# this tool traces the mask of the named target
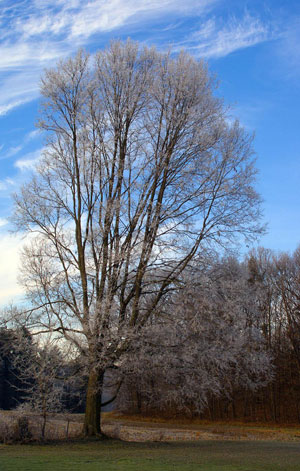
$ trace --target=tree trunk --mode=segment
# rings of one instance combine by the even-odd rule
[[[43,415],[43,421],[42,426],[41,437],[44,442],[45,436],[46,423],[47,419],[47,412],[44,412]]]
[[[86,401],[85,419],[84,424],[83,432],[85,436],[98,436],[102,435],[101,428],[101,401],[104,373],[103,371],[99,372],[93,370],[90,373],[88,383]]]

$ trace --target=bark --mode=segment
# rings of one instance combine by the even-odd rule
[[[87,390],[86,403],[85,417],[84,426],[83,432],[85,436],[98,436],[102,435],[101,426],[101,400],[103,383],[104,373],[105,372],[91,371],[89,377]]]
[[[45,411],[43,414],[43,419],[42,428],[41,435],[43,441],[45,438],[45,433],[47,418],[47,414]]]

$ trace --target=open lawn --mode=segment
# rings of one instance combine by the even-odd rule
[[[277,442],[214,441],[159,443],[132,443],[113,440],[105,441],[91,441],[53,444],[49,445],[0,445],[0,471],[132,471],[244,471],[300,471],[300,443]]]

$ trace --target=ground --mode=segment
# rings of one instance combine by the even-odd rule
[[[180,442],[166,443],[137,443],[110,440],[103,442],[79,442],[54,444],[45,446],[37,445],[0,445],[0,467],[1,471],[112,471],[272,471],[300,471],[300,448],[298,443],[275,442],[215,441]]]
[[[32,443],[26,445],[0,444],[0,471],[157,471],[300,471],[300,425],[288,426],[218,422],[154,419],[137,416],[127,416],[108,413],[103,416],[103,430],[113,438],[101,441],[76,439],[62,440],[66,431],[66,424],[70,421],[68,429],[70,434],[78,434],[82,425],[82,416],[56,416],[49,424],[49,433],[56,433],[60,438],[43,445]],[[11,418],[11,414],[2,412],[0,419]],[[32,416],[30,420],[36,420]]]

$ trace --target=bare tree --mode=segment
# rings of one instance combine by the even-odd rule
[[[44,441],[47,422],[50,414],[55,414],[63,411],[63,401],[64,383],[68,381],[67,377],[64,370],[65,359],[63,354],[56,344],[56,340],[49,337],[43,340],[43,345],[34,344],[31,338],[20,331],[16,331],[14,348],[13,365],[17,375],[18,383],[15,387],[18,391],[21,398],[21,405],[22,410],[37,414],[37,418],[41,418],[41,427],[40,436]]]
[[[203,268],[196,265],[185,274],[181,291],[169,297],[168,302],[160,308],[158,318],[145,328],[143,334],[135,345],[127,353],[127,357],[121,366],[126,372],[123,388],[125,399],[120,397],[119,404],[127,409],[131,402],[126,402],[126,389],[133,393],[137,391],[140,403],[153,410],[183,411],[191,413],[200,413],[206,406],[210,397],[227,397],[231,400],[234,390],[254,391],[266,385],[272,378],[271,362],[259,325],[260,312],[255,302],[255,291],[248,281],[248,273],[246,265],[233,258],[223,260],[211,260],[207,267]]]
[[[251,252],[248,261],[250,277],[249,282],[255,286],[259,308],[261,329],[267,342],[268,349],[272,354],[275,375],[267,390],[265,390],[264,411],[265,419],[269,408],[272,420],[295,420],[299,419],[300,404],[299,399],[300,332],[299,300],[300,296],[299,284],[300,276],[299,268],[300,264],[299,247],[292,255],[285,253],[276,253],[263,248]]]
[[[260,232],[258,222],[260,200],[252,186],[255,175],[252,156],[252,139],[236,123],[230,124],[221,100],[213,96],[215,84],[204,65],[183,52],[174,58],[153,49],[139,49],[138,44],[129,41],[125,43],[114,42],[91,61],[85,53],[79,52],[76,57],[59,63],[56,69],[48,70],[42,79],[41,91],[44,98],[41,113],[40,127],[48,133],[48,145],[34,175],[16,197],[15,221],[20,230],[36,234],[23,252],[22,281],[32,302],[31,325],[35,324],[37,332],[55,332],[74,344],[85,357],[89,372],[84,431],[87,435],[100,434],[100,401],[104,372],[114,367],[159,305],[187,265],[205,245],[215,246],[232,240],[235,235],[250,237]]]
[[[286,253],[282,253],[278,256],[274,256],[274,263],[276,270],[276,276],[274,280],[275,285],[279,291],[282,303],[282,309],[284,313],[286,321],[286,332],[293,349],[295,357],[299,368],[300,366],[300,247],[298,247],[292,255]]]
[[[6,410],[11,410],[18,406],[22,401],[24,396],[28,396],[29,390],[26,394],[27,384],[21,381],[21,376],[25,362],[25,356],[30,355],[31,349],[30,340],[30,336],[26,330],[21,328],[9,329],[2,327],[0,330],[0,408]],[[15,358],[20,357],[24,358],[21,370]]]

